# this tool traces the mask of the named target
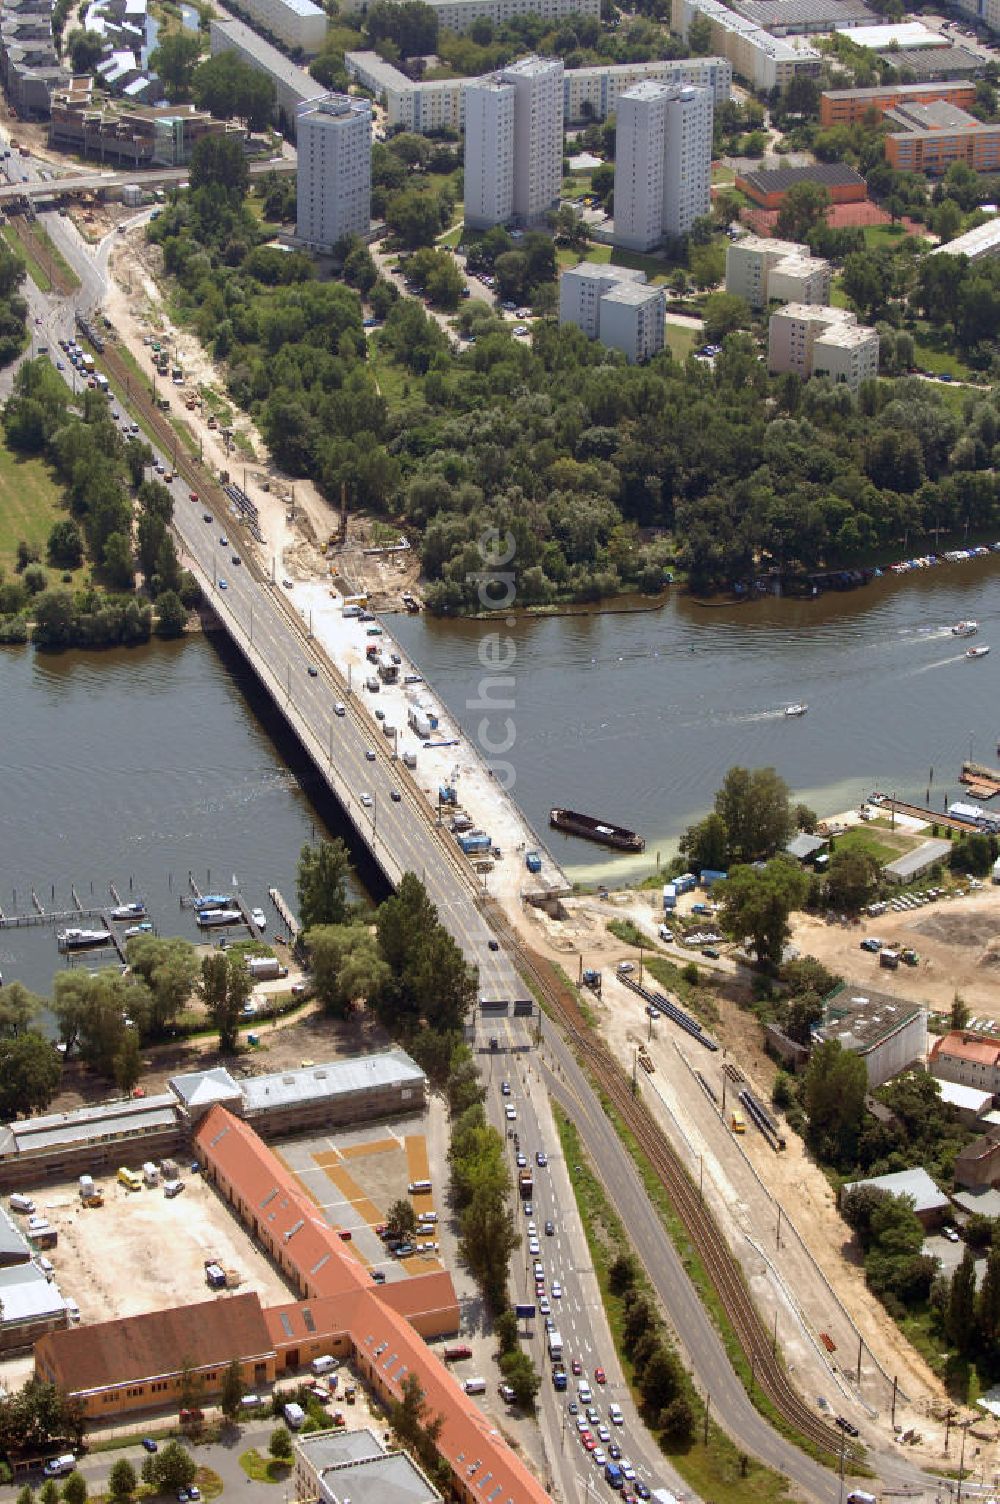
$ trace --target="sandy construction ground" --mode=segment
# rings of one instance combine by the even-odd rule
[[[58,1247],[50,1253],[61,1292],[78,1303],[84,1323],[189,1304],[212,1297],[204,1276],[204,1261],[212,1258],[242,1275],[240,1291],[255,1290],[265,1306],[294,1298],[294,1293],[244,1234],[240,1226],[213,1190],[184,1168],[185,1192],[168,1200],[160,1187],[129,1193],[110,1176],[98,1178],[106,1196],[103,1208],[85,1208],[80,1204],[76,1181],[48,1186],[32,1193],[39,1211],[46,1213],[59,1235]]]

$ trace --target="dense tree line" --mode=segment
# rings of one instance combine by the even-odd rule
[[[679,1447],[691,1439],[696,1415],[691,1400],[690,1381],[675,1351],[658,1312],[652,1303],[633,1255],[623,1252],[616,1257],[609,1271],[609,1287],[612,1295],[620,1300],[623,1314],[622,1337],[624,1351],[632,1364],[644,1419],[651,1429],[660,1433],[666,1444]]]

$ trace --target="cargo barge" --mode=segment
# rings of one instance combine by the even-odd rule
[[[550,824],[553,828],[621,850],[632,852],[642,852],[645,848],[645,839],[629,829],[600,821],[581,813],[557,807],[550,810]]]

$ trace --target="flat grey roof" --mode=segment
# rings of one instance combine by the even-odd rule
[[[910,876],[915,876],[936,862],[945,859],[951,851],[951,842],[938,839],[925,841],[909,853],[905,854],[886,866],[885,871],[905,880]]]
[[[736,0],[735,9],[766,29],[771,26],[817,25],[827,20],[830,29],[860,24],[874,23],[878,16],[861,0]]]
[[[0,1326],[7,1327],[31,1320],[60,1315],[65,1312],[66,1302],[55,1283],[49,1281],[41,1270],[32,1262],[0,1269]]]
[[[384,1455],[384,1446],[370,1427],[359,1430],[322,1431],[302,1436],[295,1441],[296,1449],[306,1457],[310,1465],[318,1470],[362,1459]]]
[[[304,99],[317,98],[328,90],[240,20],[213,18],[210,23],[210,35],[214,44],[217,38],[221,45],[213,48],[213,55],[225,49],[225,42],[251,57],[263,70],[286,86],[294,90]]]
[[[5,1210],[0,1207],[0,1257],[5,1263],[26,1262],[31,1259],[31,1250],[24,1236]]]
[[[863,1052],[875,1046],[923,1011],[922,1006],[867,988],[864,993],[850,994],[845,987],[826,1004],[822,1025],[815,1032],[823,1039],[837,1039],[847,1049]]]
[[[333,1504],[374,1504],[436,1504],[442,1497],[407,1455],[402,1451],[355,1462],[347,1462],[323,1473],[320,1483],[320,1496]]]
[[[804,860],[827,847],[828,841],[824,838],[801,832],[786,845],[785,851],[799,860]],[[800,257],[797,259],[810,270],[820,269],[821,263]]]
[[[978,1114],[987,1104],[992,1103],[993,1094],[959,1083],[937,1078],[941,1101],[960,1109],[971,1110]]]
[[[895,68],[919,75],[932,75],[947,78],[963,74],[975,75],[984,72],[987,65],[987,59],[961,46],[953,46],[946,48],[902,48],[880,53],[881,58]]]
[[[859,1186],[873,1186],[897,1196],[906,1195],[912,1197],[917,1212],[948,1208],[949,1200],[937,1187],[925,1169],[920,1166],[910,1169],[844,1184],[844,1193]]]
[[[404,1050],[396,1049],[388,1051],[247,1079],[243,1084],[243,1094],[248,1114],[325,1097],[345,1096],[377,1088],[409,1085],[422,1092],[426,1081],[425,1074]]]
[[[61,1145],[106,1139],[170,1127],[177,1122],[177,1106],[171,1094],[161,1094],[147,1098],[127,1100],[78,1109],[72,1113],[53,1114],[11,1123],[0,1135],[0,1158],[9,1153],[26,1154]]]

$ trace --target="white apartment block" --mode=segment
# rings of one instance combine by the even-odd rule
[[[990,30],[995,32],[1000,31],[1000,0],[955,0],[955,7],[958,11],[974,20],[980,21]]]
[[[804,379],[824,374],[856,391],[862,381],[878,377],[879,337],[873,328],[859,325],[853,312],[846,309],[802,304],[790,304],[774,313],[769,320],[768,364],[771,374],[793,373]]]
[[[772,300],[802,304],[828,304],[831,281],[831,267],[825,259],[813,257],[809,248],[798,243],[749,235],[727,246],[725,291],[741,297],[755,310],[764,307]]]
[[[713,97],[708,89],[646,81],[621,93],[618,98],[614,199],[614,244],[640,252],[657,248],[666,236],[684,235],[695,219],[710,212]]]
[[[599,65],[566,70],[564,77],[564,116],[567,123],[603,120],[615,112],[619,94],[645,81],[710,89],[716,106],[727,102],[731,95],[732,67],[727,59],[720,57],[701,57],[687,59]]]
[[[308,249],[327,253],[346,235],[357,235],[367,239],[370,228],[372,118],[370,101],[339,94],[328,94],[320,100],[302,105],[297,118],[297,240]]]
[[[231,51],[249,65],[265,73],[275,83],[277,108],[286,129],[294,141],[298,113],[305,103],[323,98],[327,92],[325,88],[244,22],[231,19],[222,20],[213,17],[209,24],[211,56]]]
[[[647,285],[644,272],[584,261],[563,273],[560,282],[559,323],[577,325],[589,339],[597,339],[604,345],[621,351],[629,362],[634,364],[648,359],[664,348],[666,300],[664,288]]]
[[[741,16],[717,0],[672,0],[671,28],[686,40],[691,20],[697,14],[703,14],[712,24],[712,49],[728,59],[735,73],[760,91],[785,87],[796,75],[819,76],[821,62],[819,53],[800,37],[785,38],[773,36],[761,27]]]
[[[464,217],[466,225],[475,230],[505,223],[513,217],[514,187],[514,143],[516,92],[513,86],[496,78],[484,78],[467,85],[465,91],[465,111],[466,133],[464,181]]]
[[[325,10],[311,0],[240,0],[239,8],[255,26],[270,34],[291,51],[299,51],[311,55],[321,51],[328,25]]]
[[[543,59],[533,55],[509,65],[494,75],[465,84],[466,141],[465,146],[465,221],[479,229],[513,219],[525,224],[539,221],[547,211],[558,207],[562,180],[563,129],[563,65],[561,60]]]
[[[519,17],[536,16],[548,22],[557,23],[569,17],[583,15],[600,18],[600,0],[427,0],[437,14],[440,26],[459,32],[467,31],[477,19],[486,18],[497,26]],[[342,0],[342,10],[355,11],[363,7],[365,0]]]

